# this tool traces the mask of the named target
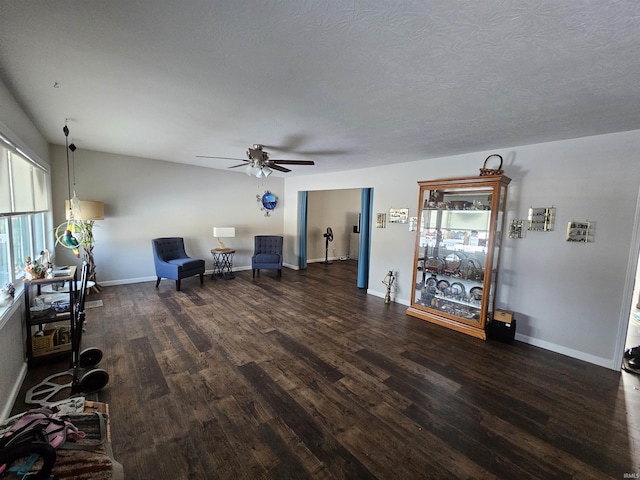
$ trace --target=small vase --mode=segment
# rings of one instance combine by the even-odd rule
[[[2,289],[4,290],[0,290],[0,307],[6,306],[12,303],[12,297],[10,294],[8,290]]]

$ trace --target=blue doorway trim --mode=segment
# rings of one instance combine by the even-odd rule
[[[299,256],[298,265],[301,270],[307,268],[307,224],[308,222],[307,217],[308,195],[308,191],[300,191],[299,195]]]
[[[372,220],[373,198],[373,188],[362,188],[361,207],[360,242],[359,249],[358,265],[357,288],[367,288],[368,284],[370,265],[370,254],[371,242]]]

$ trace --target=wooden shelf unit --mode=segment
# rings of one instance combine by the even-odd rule
[[[65,357],[70,357],[71,349],[71,338],[73,338],[73,325],[74,305],[76,294],[76,267],[72,266],[67,268],[68,274],[52,278],[24,279],[24,289],[27,342],[26,349],[28,366],[31,367],[37,364]],[[59,284],[68,285],[60,295],[69,299],[69,308],[63,312],[48,311],[44,316],[32,317],[31,310],[36,298],[45,295],[54,295],[58,293],[54,290],[44,293],[42,288]],[[69,338],[66,344],[55,344],[52,340],[49,346],[34,351],[34,335],[39,329],[47,332],[46,325],[56,324],[62,322],[67,322],[69,330]],[[49,335],[43,341],[49,341]],[[35,337],[37,340],[44,337]]]

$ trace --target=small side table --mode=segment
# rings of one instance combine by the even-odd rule
[[[227,280],[232,279],[235,277],[232,271],[233,258],[235,250],[231,249],[212,249],[211,251],[214,261],[214,269],[211,278],[218,280]]]

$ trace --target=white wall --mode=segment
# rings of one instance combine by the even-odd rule
[[[9,415],[21,384],[26,373],[25,348],[26,341],[23,324],[24,310],[24,301],[22,296],[16,296],[15,303],[0,321],[0,420]],[[35,160],[46,166],[49,162],[48,151],[48,144],[37,128],[23,111],[1,81],[0,83],[0,131]]]
[[[335,174],[292,177],[286,180],[285,200],[289,206],[296,201],[298,191],[327,189],[374,187],[374,223],[376,213],[387,213],[389,208],[410,205],[410,217],[418,214],[418,181],[477,175],[486,157],[492,153],[501,153],[505,159],[505,173],[513,179],[509,189],[507,219],[526,218],[529,207],[556,207],[555,231],[549,232],[528,232],[525,239],[505,239],[497,299],[499,307],[514,311],[518,324],[518,339],[613,369],[618,369],[621,357],[619,344],[626,328],[637,259],[637,234],[633,227],[638,221],[640,131],[634,131],[441,158]],[[397,302],[408,304],[412,294],[414,234],[402,225],[388,225],[383,229],[373,228],[369,293],[384,296],[382,281],[389,269],[397,272]],[[571,220],[588,220],[596,223],[594,243],[586,244],[565,242],[566,224]],[[297,211],[287,208],[284,221],[285,234],[291,235],[297,228]]]
[[[223,239],[225,245],[235,249],[234,266],[236,270],[250,268],[254,234],[283,234],[283,179],[274,177],[263,180],[247,176],[240,172],[206,168],[79,149],[73,154],[76,181],[75,190],[81,200],[103,201],[105,205],[105,220],[96,221],[94,229],[95,242],[94,255],[97,268],[97,279],[102,285],[155,280],[151,243],[152,238],[167,236],[184,236],[187,253],[194,257],[205,259],[207,271],[213,268],[211,249],[217,247],[217,242],[212,233],[213,226],[236,227],[236,238]],[[68,194],[65,147],[51,146],[54,194],[54,224],[64,223],[64,201]],[[279,204],[267,218],[256,197],[269,190],[279,198]],[[68,250],[58,246],[56,250],[56,263],[61,264],[79,262]]]
[[[0,131],[6,135],[26,153],[31,156],[34,160],[40,161],[46,165],[49,163],[48,149],[48,144],[46,140],[35,125],[24,112],[20,106],[8,90],[2,81],[0,81]],[[60,128],[61,136],[64,123],[61,123]]]
[[[8,417],[18,394],[19,389],[27,371],[25,348],[26,337],[24,331],[24,301],[21,297],[16,299],[13,305],[0,322],[0,377],[0,420]]]

